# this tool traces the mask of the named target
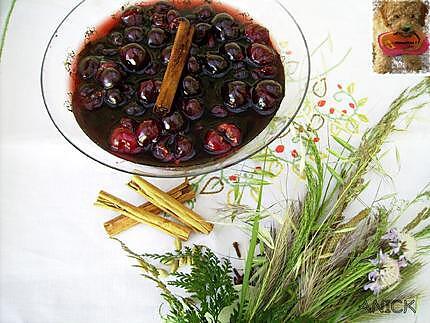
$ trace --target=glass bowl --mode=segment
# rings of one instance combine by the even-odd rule
[[[310,59],[306,40],[299,26],[293,17],[281,1],[275,0],[214,0],[213,3],[225,5],[235,8],[239,11],[242,20],[254,20],[269,29],[274,45],[280,52],[285,69],[286,83],[285,97],[269,125],[253,140],[230,155],[222,158],[216,158],[203,164],[188,166],[170,166],[160,167],[137,164],[120,158],[103,149],[91,140],[79,126],[71,110],[70,99],[70,69],[74,58],[87,35],[97,33],[96,27],[108,17],[120,10],[121,4],[116,0],[84,0],[72,9],[60,23],[54,32],[47,46],[43,59],[41,69],[41,87],[43,99],[48,113],[55,126],[65,139],[81,152],[90,158],[102,164],[117,170],[138,175],[154,177],[180,177],[195,176],[216,171],[233,165],[247,159],[268,145],[287,129],[298,112],[304,100],[308,88],[310,75]],[[203,0],[199,1],[179,0],[182,6],[187,4],[198,5],[209,2]]]

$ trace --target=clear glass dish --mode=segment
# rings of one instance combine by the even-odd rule
[[[55,30],[49,42],[44,55],[41,68],[41,87],[43,99],[48,113],[55,126],[65,139],[81,152],[90,158],[104,165],[120,171],[144,176],[157,177],[181,177],[194,176],[212,172],[234,165],[250,157],[268,145],[287,129],[298,112],[304,100],[308,88],[310,75],[310,59],[306,40],[298,24],[282,2],[277,0],[217,0],[216,2],[238,9],[242,19],[253,19],[270,30],[271,36],[283,59],[286,77],[286,85],[285,96],[279,109],[269,125],[255,138],[240,149],[230,155],[223,158],[215,158],[211,161],[204,164],[182,167],[159,167],[137,164],[120,158],[104,150],[90,139],[79,126],[70,108],[70,81],[69,68],[74,56],[83,43],[85,36],[90,32],[97,32],[96,27],[108,17],[119,10],[121,6],[117,0],[83,0],[68,13]],[[192,1],[193,6],[205,3],[208,1]],[[178,0],[182,3],[192,3],[188,0]]]

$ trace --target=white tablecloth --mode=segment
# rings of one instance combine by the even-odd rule
[[[117,243],[107,238],[102,225],[113,214],[96,209],[92,205],[98,191],[102,188],[137,202],[139,197],[130,194],[123,184],[130,176],[112,170],[94,162],[78,152],[63,139],[53,126],[44,108],[40,93],[39,74],[43,51],[51,34],[61,19],[78,1],[44,0],[18,0],[10,24],[0,70],[0,323],[72,323],[97,322],[110,323],[159,322],[158,309],[161,300],[158,292],[152,283],[141,278],[138,271],[120,249]],[[338,61],[350,47],[351,53],[340,67],[332,72],[331,79],[344,83],[356,82],[358,94],[369,98],[365,111],[373,123],[388,109],[388,104],[404,87],[414,84],[421,76],[401,75],[378,76],[371,72],[371,1],[284,1],[302,27],[312,49],[330,34],[333,44],[333,54],[325,58],[328,63]],[[398,148],[401,156],[401,169],[395,177],[394,185],[386,185],[386,191],[398,191],[401,198],[410,198],[430,180],[429,158],[430,124],[428,109],[413,125],[409,133],[394,135],[392,144]],[[142,225],[121,236],[132,247],[142,251],[160,251],[171,248],[173,241]],[[398,314],[392,319],[399,322],[411,321],[428,322],[430,315],[430,303],[425,299],[417,316]],[[220,230],[202,241],[212,246],[231,243],[228,230]],[[209,198],[198,201],[197,208],[204,214],[210,212]],[[173,180],[159,180],[163,187],[171,187],[179,181]],[[421,278],[420,285],[430,291],[429,279]],[[396,159],[387,160],[388,169],[396,170]],[[313,57],[314,61],[321,62],[321,57]],[[318,73],[318,62],[313,72]]]

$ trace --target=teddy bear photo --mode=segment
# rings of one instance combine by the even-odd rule
[[[376,2],[374,16],[373,45],[373,67],[375,72],[381,74],[399,72],[422,72],[428,69],[429,62],[428,47],[428,40],[426,35],[428,31],[426,24],[429,8],[428,4],[424,1],[420,0],[382,0]]]

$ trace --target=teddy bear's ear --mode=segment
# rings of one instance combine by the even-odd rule
[[[420,25],[425,26],[426,20],[428,13],[429,9],[427,4],[423,2],[421,2],[420,19],[419,21]]]

